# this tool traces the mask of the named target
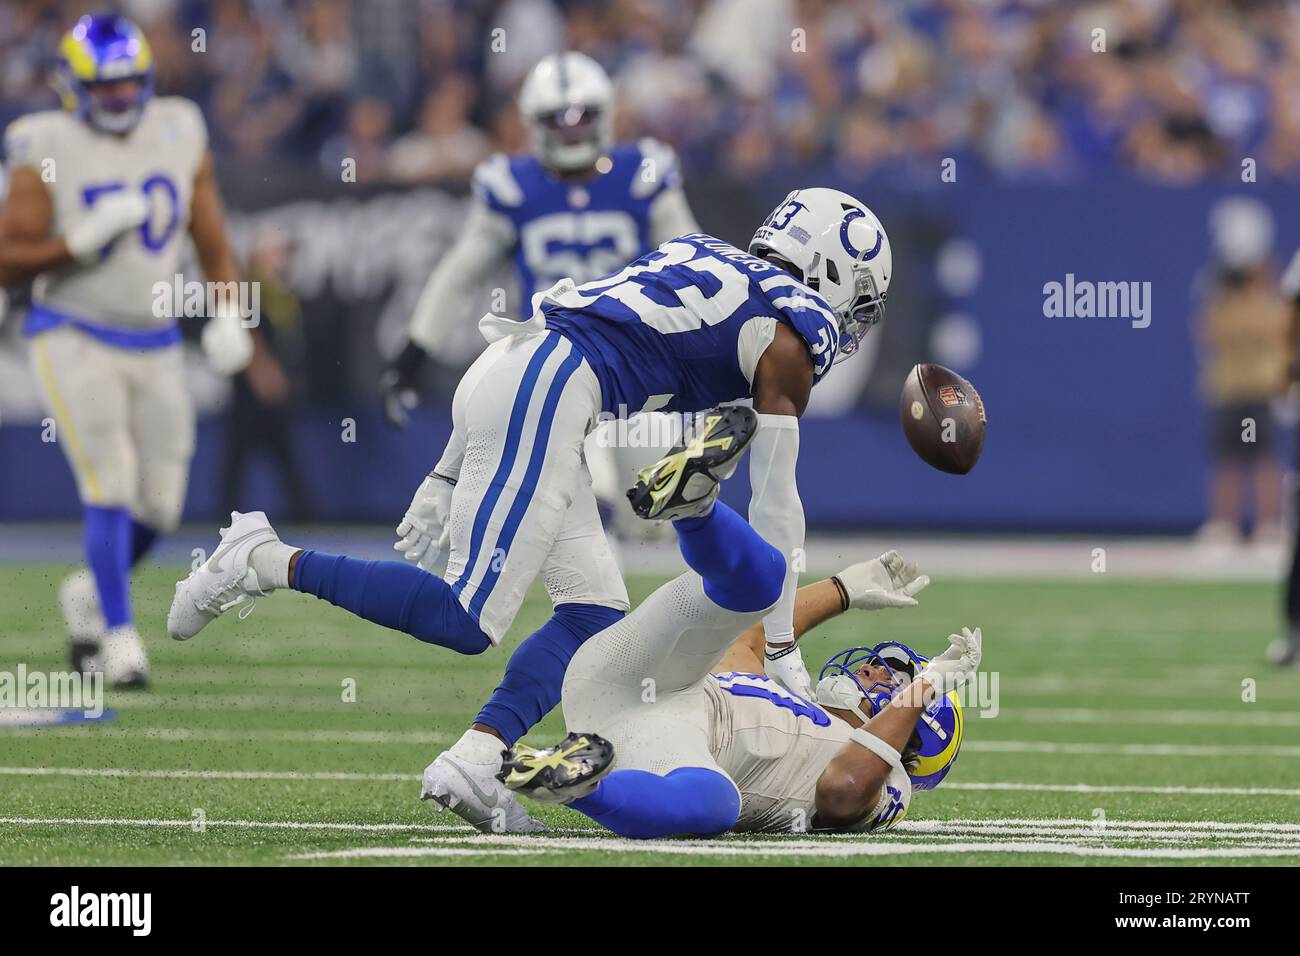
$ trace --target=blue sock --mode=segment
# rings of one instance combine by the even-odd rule
[[[735,612],[753,612],[769,607],[780,598],[786,572],[786,562],[783,556],[754,530],[745,519],[724,503],[718,501],[705,516],[675,520],[673,524],[678,534],[680,551],[688,566],[703,578],[705,594],[719,606]]]
[[[130,624],[132,620],[129,589],[129,574],[131,562],[132,522],[126,509],[85,506],[84,546],[88,565],[95,580],[106,628],[111,628]]]
[[[131,538],[130,561],[131,566],[136,565],[148,552],[156,541],[159,535],[159,531],[132,519],[131,526],[132,534]]]
[[[624,617],[624,611],[598,605],[566,603],[556,606],[552,618],[520,644],[509,660],[504,677],[474,721],[497,730],[508,745],[512,745],[537,723],[559,702],[565,670],[573,655],[586,639]]]
[[[482,654],[492,643],[474,618],[462,608],[449,586],[441,579],[411,564],[399,561],[370,561],[306,550],[299,555],[290,587],[314,595],[374,623],[404,632],[424,642],[444,646],[463,654]]]
[[[714,770],[697,767],[676,768],[665,776],[639,770],[615,770],[602,780],[594,792],[567,804],[620,836],[636,839],[645,839],[685,834],[701,836],[713,836],[729,830],[739,818],[740,801],[737,789],[728,778]]]

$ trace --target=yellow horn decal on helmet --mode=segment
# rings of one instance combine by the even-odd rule
[[[139,45],[139,49],[134,61],[134,67],[137,74],[142,74],[146,72],[151,68],[152,62],[152,54],[150,46],[148,42],[142,33],[137,33],[137,38]]]
[[[60,56],[67,63],[72,74],[77,78],[89,82],[96,80],[96,63],[93,57],[83,44],[75,37],[73,33],[69,31],[62,39],[60,45]]]
[[[946,696],[953,707],[955,715],[953,737],[939,754],[918,758],[916,765],[911,771],[912,776],[920,778],[939,772],[955,758],[963,737],[964,717],[959,698],[955,691],[950,691]]]

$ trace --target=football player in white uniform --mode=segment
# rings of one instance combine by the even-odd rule
[[[519,743],[505,757],[501,778],[507,786],[540,800],[566,803],[622,836],[636,838],[745,832],[863,831],[889,828],[906,814],[913,790],[937,787],[956,759],[962,739],[962,713],[955,690],[974,676],[981,658],[981,631],[963,629],[943,655],[928,661],[895,641],[836,654],[823,670],[813,702],[792,693],[764,675],[764,634],[757,622],[780,596],[785,560],[737,514],[715,500],[707,475],[722,477],[746,441],[748,409],[725,409],[737,440],[694,477],[696,505],[677,508],[675,524],[689,571],[662,587],[625,618],[588,641],[573,658],[564,681],[562,704],[570,734],[559,746],[540,751]],[[794,623],[797,636],[849,608],[911,607],[929,579],[893,551],[798,591]],[[646,471],[638,488],[652,488],[663,473],[657,466]],[[687,444],[683,454],[708,455],[709,451]]]
[[[140,686],[147,683],[147,655],[132,620],[129,573],[160,533],[174,528],[181,513],[194,441],[194,417],[183,373],[179,330],[172,310],[160,317],[156,284],[172,285],[188,233],[209,283],[235,283],[239,276],[224,230],[224,215],[201,112],[187,99],[153,96],[151,51],[140,29],[122,16],[83,16],[61,40],[57,81],[67,109],[32,113],[11,123],[4,137],[10,180],[0,237],[0,284],[35,279],[27,324],[32,360],[61,447],[71,465],[84,507],[87,568],[64,580],[59,593],[71,638],[74,668],[102,669],[112,686]],[[202,335],[203,349],[217,370],[232,375],[249,364],[255,345],[234,304],[209,318]]]

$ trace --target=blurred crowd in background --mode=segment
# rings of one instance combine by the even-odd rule
[[[337,174],[342,156],[356,159],[359,180],[421,182],[462,179],[489,151],[520,148],[523,136],[511,101],[520,79],[539,56],[566,47],[586,51],[609,69],[619,83],[621,135],[654,134],[678,147],[690,171],[754,178],[817,164],[846,178],[933,181],[941,158],[955,157],[980,174],[1013,181],[1071,182],[1114,170],[1169,184],[1238,178],[1242,156],[1254,157],[1262,174],[1300,179],[1300,2],[1293,0],[572,0],[125,0],[115,5],[145,26],[156,54],[160,90],[195,98],[206,109],[217,154],[251,161],[296,159]],[[78,14],[101,4],[60,0],[9,0],[0,6],[0,126],[23,112],[55,103],[45,79],[60,36]]]

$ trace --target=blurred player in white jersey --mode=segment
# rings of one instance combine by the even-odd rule
[[[604,70],[592,59],[575,51],[546,56],[531,70],[520,92],[519,107],[530,136],[531,154],[512,156],[498,154],[481,163],[473,175],[473,200],[458,238],[439,263],[419,298],[409,331],[410,342],[386,372],[383,381],[385,411],[391,423],[404,428],[417,399],[415,381],[426,357],[444,355],[464,312],[463,303],[485,296],[487,282],[507,261],[514,260],[521,295],[530,298],[566,278],[580,284],[615,272],[669,239],[699,231],[683,190],[677,158],[669,146],[648,138],[632,143],[613,143],[613,88]],[[610,426],[590,437],[585,447],[598,499],[620,534],[643,534],[650,526],[635,519],[621,494],[639,469],[667,450],[672,438],[662,447],[646,449],[618,447]]]
[[[629,615],[589,640],[575,655],[566,674],[561,702],[570,734],[556,747],[540,751],[519,743],[507,754],[500,778],[511,788],[540,800],[566,803],[622,836],[636,838],[745,832],[863,831],[889,828],[905,816],[913,791],[936,787],[956,761],[962,738],[962,712],[955,690],[974,676],[981,658],[980,630],[950,636],[951,649],[930,662],[897,641],[850,649],[830,659],[811,702],[765,676],[764,634],[757,621],[780,597],[785,561],[738,514],[715,500],[703,481],[696,505],[677,508],[675,520],[683,555],[691,570],[660,588]],[[794,618],[796,636],[850,608],[911,607],[929,579],[893,551],[799,590]],[[739,438],[724,454],[733,462],[743,448],[747,408],[722,409],[738,422],[729,430]],[[643,472],[643,486],[653,488],[661,470]],[[726,462],[718,459],[711,469],[725,473]]]
[[[9,183],[0,238],[0,284],[35,279],[26,328],[33,363],[61,447],[73,470],[84,507],[86,567],[62,582],[60,597],[71,638],[74,668],[102,669],[113,686],[144,686],[148,679],[147,656],[132,619],[129,573],[160,533],[175,528],[181,513],[194,441],[194,416],[183,374],[177,303],[160,310],[157,285],[173,286],[188,233],[209,283],[237,283],[237,269],[225,235],[223,210],[200,109],[187,99],[153,96],[152,52],[140,29],[122,16],[83,16],[61,40],[57,82],[66,109],[33,113],[14,121],[4,134]],[[203,348],[216,370],[232,375],[249,365],[255,344],[236,307],[227,301],[203,328]]]

